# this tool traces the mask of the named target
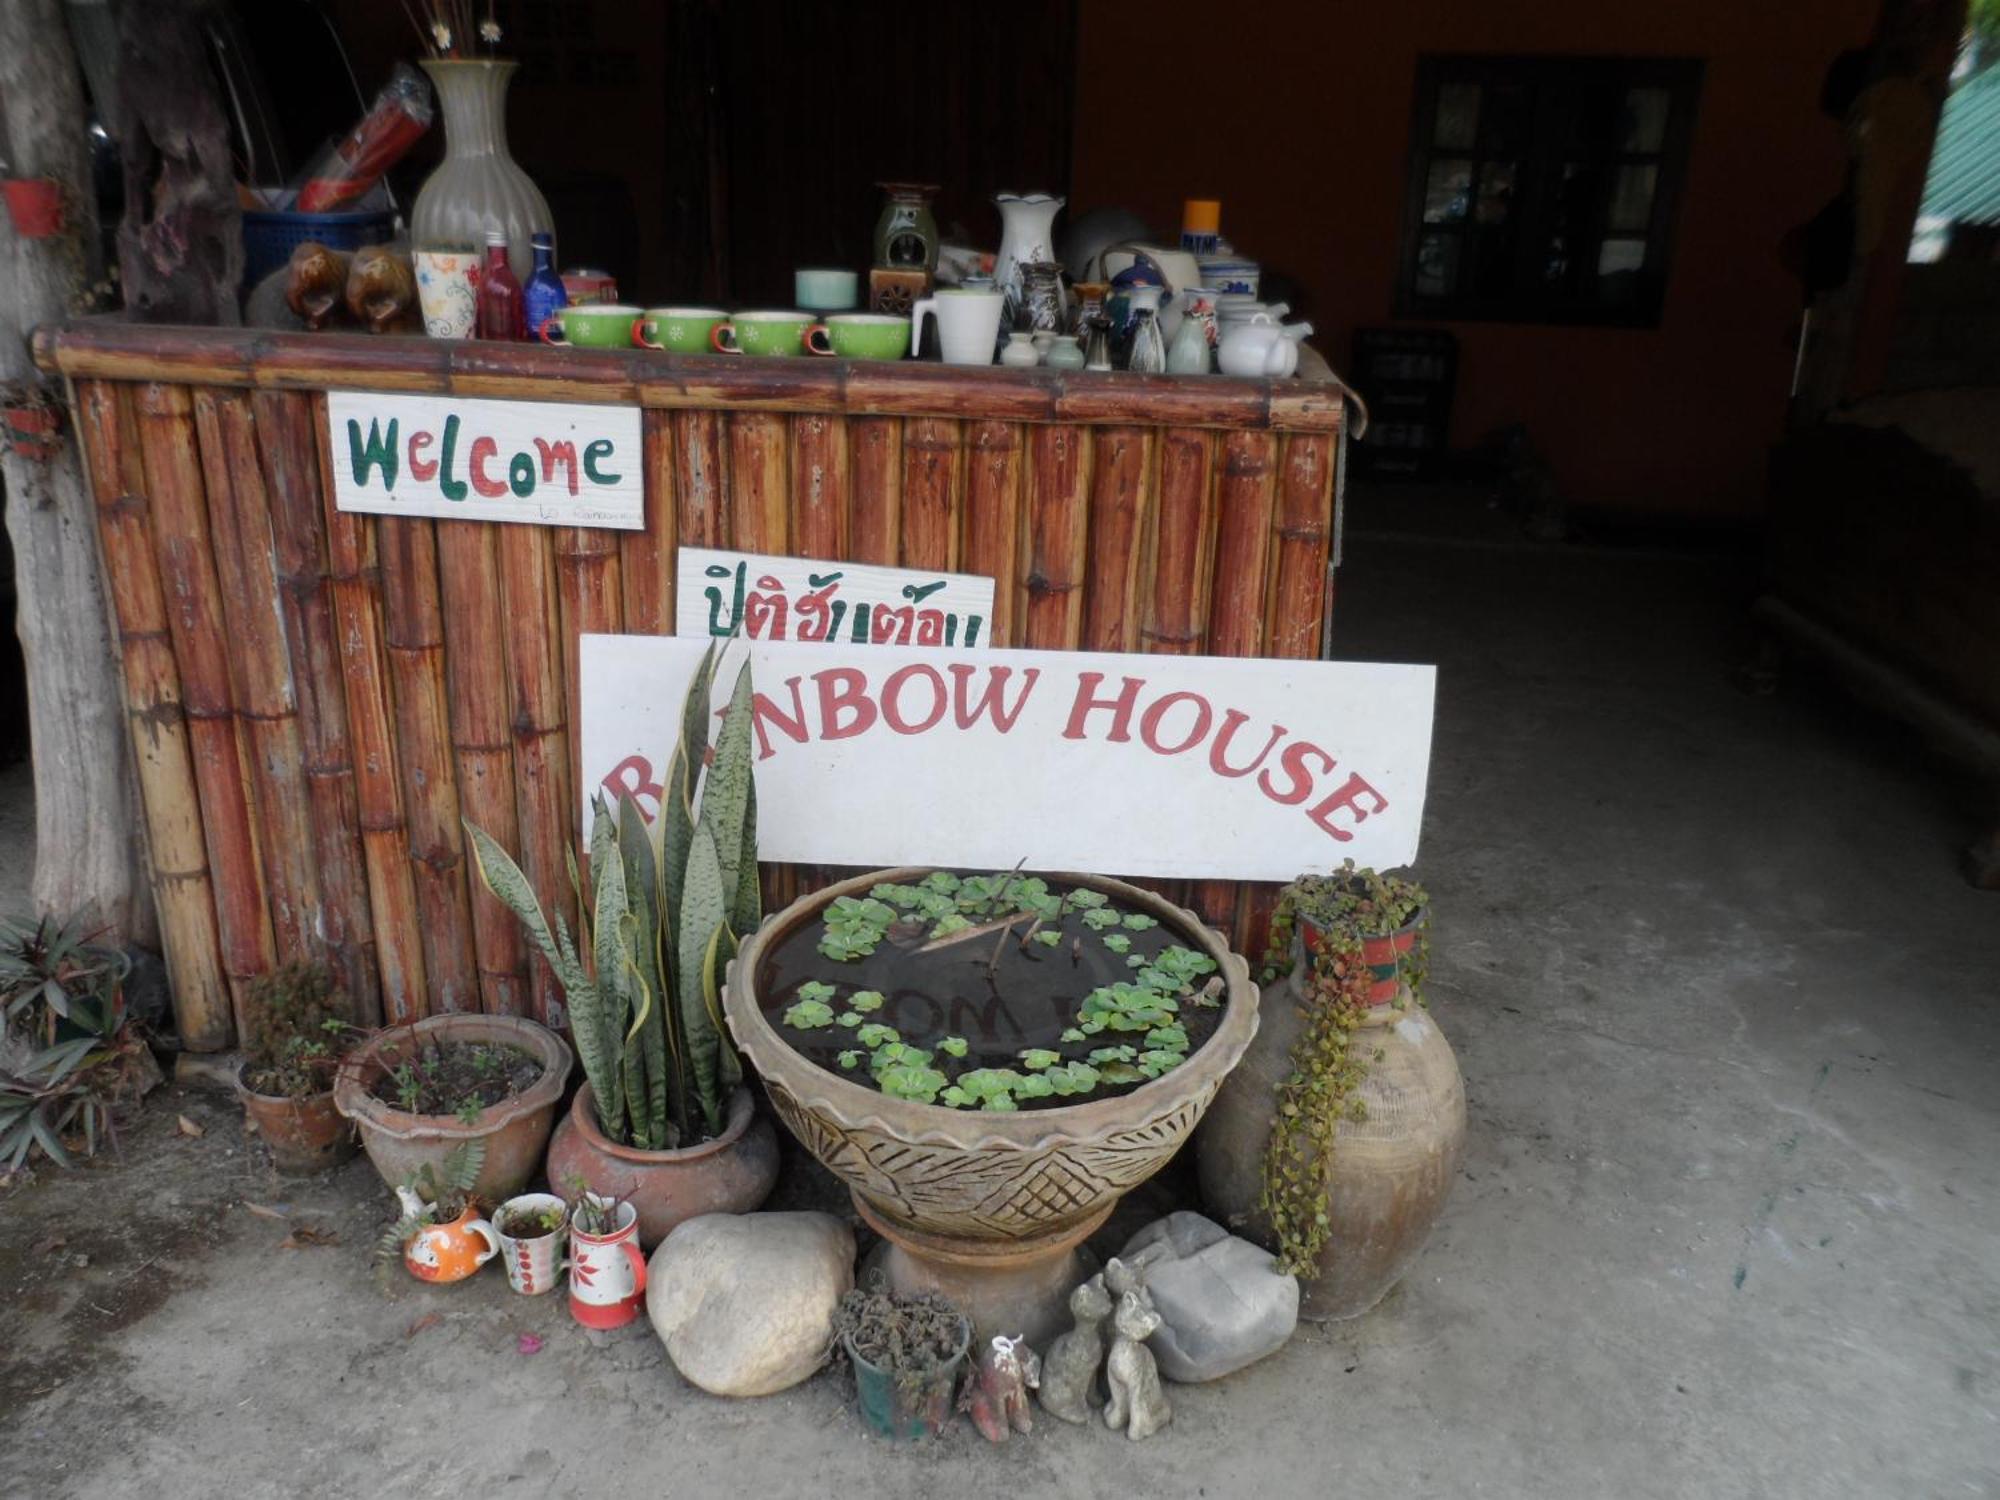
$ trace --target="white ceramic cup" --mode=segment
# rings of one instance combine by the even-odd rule
[[[475,279],[481,256],[473,250],[415,250],[413,257],[420,305],[428,337],[443,339],[467,339],[472,336],[476,311]]]
[[[967,366],[987,366],[994,362],[1005,298],[999,290],[947,288],[915,303],[911,311],[912,326],[911,345],[913,353],[921,348],[925,317],[936,319],[943,363]]]
[[[530,1192],[507,1200],[493,1218],[509,1283],[516,1292],[526,1295],[540,1295],[554,1289],[559,1283],[564,1261],[563,1253],[568,1234],[567,1207],[563,1199],[553,1194]],[[528,1239],[515,1239],[504,1228],[514,1211],[535,1212],[550,1209],[563,1210],[562,1226],[551,1233]]]

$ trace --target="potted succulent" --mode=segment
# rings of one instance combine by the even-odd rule
[[[70,1166],[75,1149],[94,1156],[102,1142],[116,1145],[115,1106],[139,1097],[160,1081],[160,1071],[128,1010],[122,984],[131,964],[124,953],[89,943],[74,924],[43,917],[0,922],[0,1179],[23,1168],[36,1150],[59,1166]]]
[[[1453,1182],[1465,1131],[1465,1091],[1451,1047],[1423,1005],[1428,958],[1428,896],[1407,878],[1354,867],[1351,862],[1329,875],[1302,877],[1283,892],[1273,924],[1270,970],[1290,972],[1271,989],[1264,1026],[1241,1066],[1224,1085],[1200,1132],[1197,1158],[1203,1195],[1212,1211],[1276,1253],[1281,1269],[1301,1278],[1301,1315],[1321,1321],[1357,1316],[1380,1300],[1423,1246]]]
[[[856,1288],[845,1293],[835,1312],[834,1330],[855,1378],[857,1405],[865,1425],[879,1435],[896,1441],[939,1435],[955,1411],[954,1395],[967,1358],[972,1335],[972,1322],[947,1300],[928,1292],[909,1295]]]
[[[385,1182],[395,1188],[426,1163],[438,1170],[458,1144],[475,1140],[483,1143],[475,1191],[485,1202],[499,1202],[521,1191],[540,1164],[571,1067],[572,1053],[559,1036],[526,1019],[500,1015],[442,1014],[375,1032],[354,1047],[336,1074],[335,1108],[359,1127],[363,1148]]]
[[[565,986],[571,1024],[586,1077],[549,1151],[549,1175],[632,1203],[643,1246],[654,1246],[679,1222],[705,1212],[752,1212],[775,1183],[778,1151],[770,1124],[756,1115],[735,1048],[721,1026],[718,989],[738,944],[759,922],[750,671],[747,661],[737,674],[729,710],[706,770],[710,692],[717,655],[711,646],[686,694],[680,736],[667,769],[660,817],[650,830],[630,798],[613,810],[596,800],[589,846],[594,904],[574,942],[559,912],[552,931],[523,873],[490,836],[467,824],[480,875],[497,897],[520,917]]]
[[[377,1261],[385,1265],[400,1259],[406,1270],[421,1281],[447,1283],[466,1279],[501,1251],[494,1227],[479,1215],[480,1200],[476,1188],[486,1151],[483,1140],[462,1140],[436,1161],[425,1160],[394,1188],[402,1214],[376,1241]]]
[[[822,1163],[851,1187],[858,1213],[892,1244],[885,1265],[894,1290],[940,1289],[985,1328],[1038,1339],[1065,1325],[1064,1298],[1083,1274],[1074,1252],[1128,1190],[1155,1173],[1184,1141],[1255,1031],[1257,995],[1245,962],[1193,914],[1131,884],[1096,876],[983,874],[910,867],[857,876],[800,899],[746,940],[728,979],[726,1018],[782,1119]]]
[[[249,988],[250,1012],[255,1018],[235,1083],[249,1123],[271,1151],[277,1171],[288,1174],[312,1173],[345,1161],[356,1149],[353,1128],[333,1106],[333,1084],[340,1062],[358,1034],[346,1018],[345,998],[324,965],[300,962],[261,977]]]

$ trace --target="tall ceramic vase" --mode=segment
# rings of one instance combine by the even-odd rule
[[[488,230],[503,230],[509,239],[509,264],[524,285],[533,271],[532,234],[555,229],[545,197],[509,154],[506,136],[506,97],[517,62],[492,59],[427,59],[421,63],[436,85],[444,118],[447,154],[419,191],[412,214],[412,242],[417,252],[473,251],[484,244]]]
[[[1406,1272],[1426,1242],[1454,1182],[1466,1130],[1466,1100],[1456,1058],[1429,1011],[1416,1004],[1405,985],[1387,981],[1393,999],[1368,1006],[1351,1044],[1369,1058],[1367,1075],[1353,1092],[1365,1107],[1365,1118],[1339,1120],[1326,1202],[1331,1228],[1313,1276],[1301,1278],[1301,1316],[1318,1322],[1357,1317],[1372,1308]],[[1198,1170],[1203,1199],[1214,1217],[1274,1249],[1270,1223],[1257,1209],[1264,1152],[1275,1114],[1276,1090],[1292,1072],[1291,1052],[1303,1029],[1299,969],[1292,976],[1263,990],[1259,1030],[1240,1065],[1226,1078],[1197,1133]]]
[[[1002,238],[995,266],[995,283],[1006,299],[1005,327],[1013,328],[1022,301],[1023,267],[1032,263],[1057,261],[1053,246],[1053,222],[1067,200],[1049,194],[996,194],[994,201],[1002,216]]]

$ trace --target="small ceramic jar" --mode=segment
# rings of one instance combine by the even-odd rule
[[[1087,357],[1074,334],[1053,338],[1043,362],[1049,368],[1073,371],[1085,369]]]
[[[1000,350],[999,363],[1008,368],[1027,368],[1039,364],[1039,357],[1030,333],[1025,331],[1009,332],[1007,344]]]

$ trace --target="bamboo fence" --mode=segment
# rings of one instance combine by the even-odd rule
[[[94,320],[38,334],[37,357],[72,378],[114,607],[154,880],[182,1037],[195,1050],[225,1049],[247,1024],[250,982],[282,961],[318,957],[336,969],[364,1022],[462,1009],[563,1019],[555,977],[470,869],[462,826],[469,819],[514,851],[546,906],[577,922],[566,851],[579,848],[577,640],[585,632],[671,633],[676,547],[700,545],[990,575],[997,581],[992,643],[1055,649],[1316,657],[1330,599],[1327,568],[1343,408],[1332,383],[1098,376],[819,361],[717,360],[126,325]],[[353,515],[333,507],[324,392],[339,388],[637,405],[643,412],[646,526],[637,532]],[[1268,917],[1270,888],[1204,881],[1164,883],[1254,953]],[[783,901],[829,872],[768,866],[766,900]]]

